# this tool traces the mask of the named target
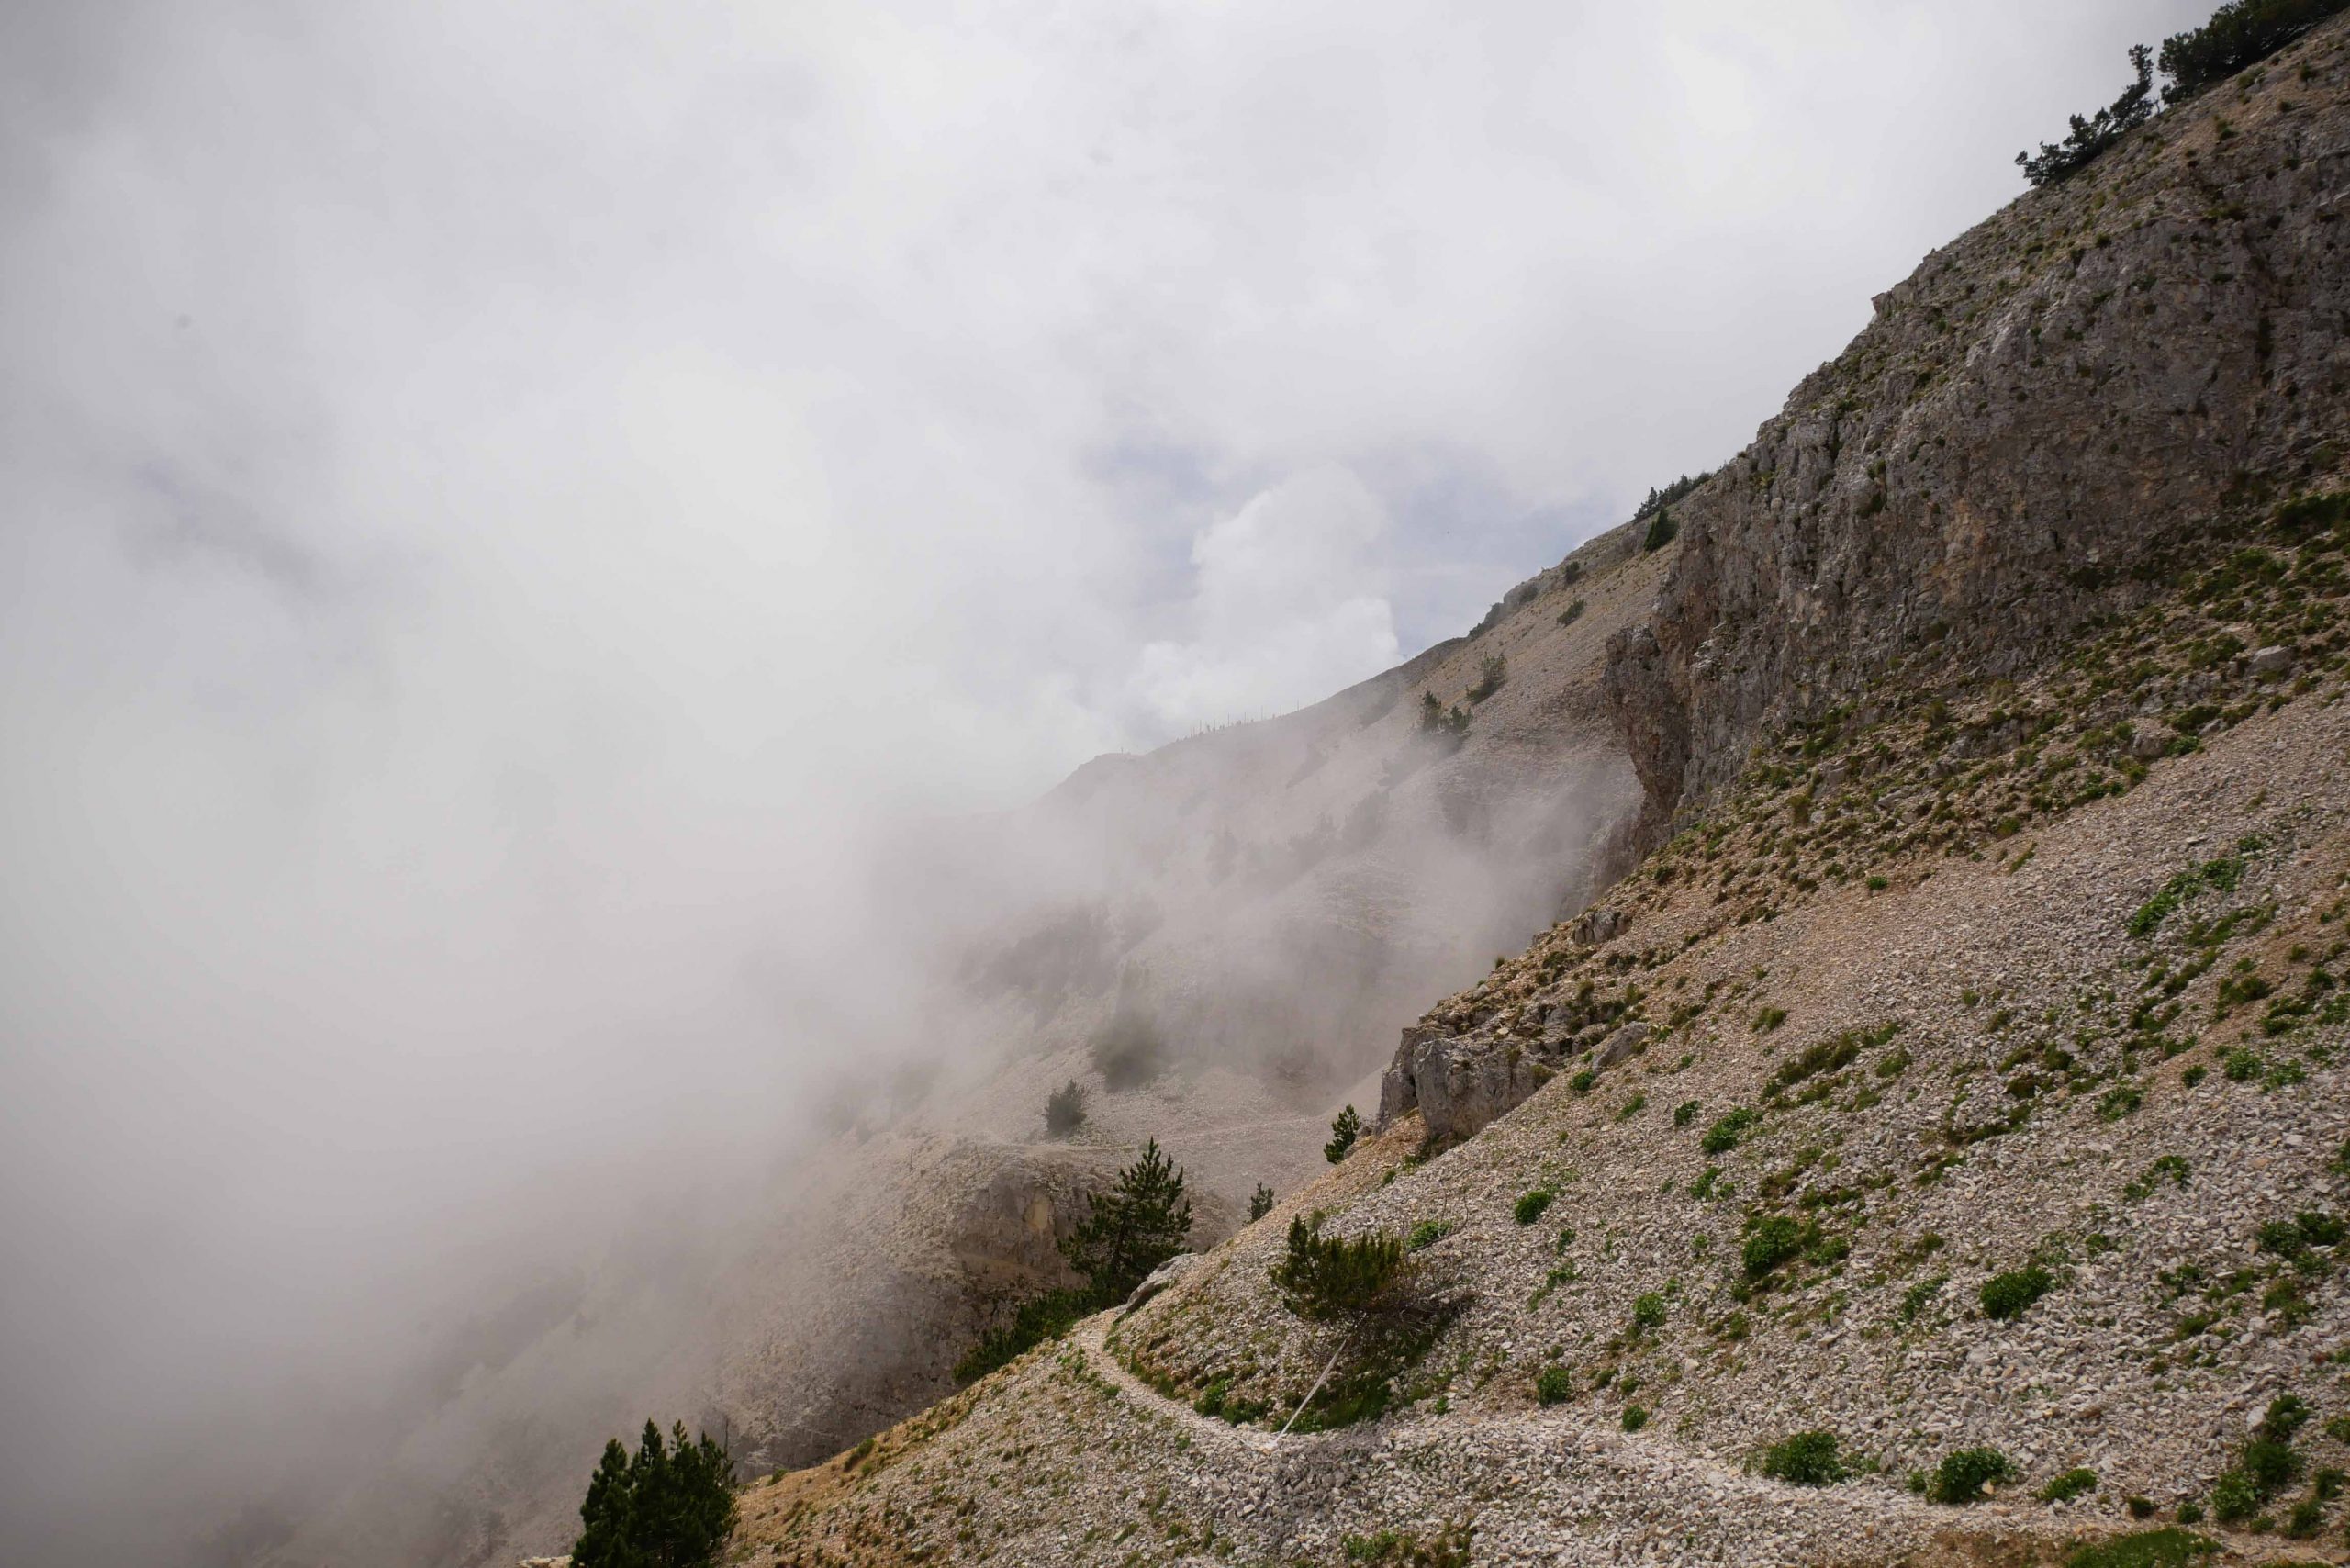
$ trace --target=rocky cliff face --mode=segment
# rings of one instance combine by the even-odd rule
[[[2066,185],[2026,195],[1875,299],[1875,319],[1834,360],[1806,379],[1752,443],[1682,507],[1683,550],[1651,618],[1620,634],[1611,651],[1607,693],[1647,792],[1643,840],[1656,843],[1680,812],[1737,777],[1766,726],[1819,718],[1904,664],[1976,681],[2012,675],[2087,619],[2144,599],[2166,546],[2227,511],[2337,466],[2350,389],[2350,136],[2326,82],[2300,80],[2299,54],[2154,120]]]

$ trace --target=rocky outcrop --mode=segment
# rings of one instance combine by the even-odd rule
[[[1395,1058],[1382,1077],[1379,1126],[1383,1128],[1415,1108],[1421,1113],[1430,1144],[1445,1145],[1465,1138],[1522,1103],[1555,1075],[1556,1064],[1541,1059],[1522,1042],[1473,1036],[1454,1036],[1439,1026],[1423,1025],[1405,1029]]]
[[[2013,674],[2084,620],[2143,596],[2168,542],[2340,465],[2333,445],[2350,404],[2350,273],[2340,219],[2350,211],[2350,131],[2278,69],[2247,97],[2219,94],[2158,118],[2067,184],[2025,196],[1876,298],[1874,319],[1839,357],[1807,378],[1751,445],[1679,508],[1682,550],[1650,620],[1619,632],[1611,646],[1606,693],[1647,793],[1640,838],[1655,844],[1681,811],[1738,775],[1765,727],[1828,720],[1876,676],[1930,666],[1976,681]]]

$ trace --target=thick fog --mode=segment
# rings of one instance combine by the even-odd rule
[[[912,898],[899,855],[911,834],[1032,799],[1089,757],[1297,708],[1468,628],[1494,599],[1669,479],[1720,460],[1866,319],[1869,297],[2020,188],[2011,154],[2120,88],[2125,50],[2209,10],[2196,3],[1666,5],[629,6],[20,0],[0,9],[0,1560],[170,1562],[301,1456],[366,1449],[449,1336],[658,1225],[680,1247],[785,1162],[844,1058],[882,1069],[945,1047],[921,1014],[943,931],[988,906],[965,881]]]

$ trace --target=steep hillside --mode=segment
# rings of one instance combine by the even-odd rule
[[[2244,1560],[2339,1558],[2350,1447],[2350,1303],[2333,1257],[2350,1239],[2350,302],[2337,221],[2350,206],[2350,28],[2336,24],[2132,136],[2071,184],[2027,196],[1925,263],[1739,457],[1683,503],[1651,609],[1612,634],[1605,693],[1643,789],[1638,867],[1602,899],[1406,1028],[1382,1092],[1383,1133],[1131,1310],[1102,1318],[855,1452],[751,1492],[735,1555],[789,1562],[2056,1562],[2076,1539],[2165,1529],[2102,1562],[2187,1562],[2208,1539]],[[1268,1277],[1301,1215],[1326,1237],[1409,1238],[1407,1282],[1361,1319],[1301,1320]]]

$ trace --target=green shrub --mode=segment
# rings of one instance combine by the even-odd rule
[[[1673,1123],[1675,1127],[1686,1126],[1701,1110],[1701,1101],[1691,1099],[1679,1103],[1674,1108],[1673,1114]]]
[[[1930,1480],[1927,1495],[1934,1502],[1955,1506],[1970,1504],[1981,1500],[1987,1486],[2011,1479],[2016,1473],[2013,1465],[2000,1450],[1987,1446],[1957,1450],[1944,1457]]]
[[[1768,1033],[1775,1030],[1783,1025],[1788,1015],[1786,1010],[1774,1006],[1760,1009],[1752,1021],[1752,1028],[1757,1033]]]
[[[1643,1406],[1634,1404],[1626,1406],[1621,1416],[1622,1429],[1628,1433],[1639,1432],[1646,1424],[1650,1414]]]
[[[1467,1568],[1474,1527],[1457,1523],[1446,1525],[1432,1540],[1384,1529],[1367,1537],[1347,1536],[1341,1539],[1341,1550],[1348,1562],[1364,1564],[1368,1568]]]
[[[1361,1119],[1351,1104],[1347,1104],[1331,1125],[1332,1137],[1325,1146],[1326,1159],[1333,1165],[1342,1161],[1357,1142],[1361,1129]]]
[[[1856,1059],[1862,1048],[1863,1036],[1853,1032],[1848,1033],[1817,1043],[1783,1062],[1773,1076],[1772,1083],[1778,1089],[1788,1088],[1819,1073],[1839,1070]]]
[[[1759,1460],[1759,1468],[1762,1475],[1793,1484],[1816,1486],[1841,1483],[1851,1473],[1839,1452],[1839,1440],[1834,1431],[1820,1429],[1794,1434],[1764,1449]]]
[[[2094,1490],[2098,1483],[2095,1471],[2086,1468],[2075,1468],[2056,1476],[2042,1487],[2038,1495],[2041,1500],[2053,1504],[2069,1501]]]
[[[2211,1540],[2175,1528],[2138,1532],[2077,1547],[2065,1558],[2065,1568],[2188,1568],[2220,1551]]]
[[[1758,1113],[1750,1107],[1740,1107],[1717,1119],[1701,1138],[1701,1149],[1709,1156],[1725,1153],[1736,1146],[1741,1135],[1759,1119]]]
[[[1292,1220],[1284,1260],[1270,1271],[1270,1277],[1292,1312],[1313,1320],[1348,1316],[1371,1309],[1397,1281],[1404,1270],[1404,1244],[1391,1235],[1378,1231],[1352,1239],[1325,1237],[1302,1215]]]
[[[2243,1469],[2230,1469],[2222,1473],[2214,1484],[2211,1495],[2212,1516],[2222,1524],[2233,1524],[2251,1518],[2259,1510],[2264,1495],[2257,1482]]]
[[[1897,1315],[1899,1321],[1905,1325],[1914,1322],[1928,1302],[1947,1282],[1947,1274],[1938,1274],[1913,1285],[1907,1291]]]
[[[1631,1323],[1635,1330],[1660,1328],[1666,1322],[1667,1307],[1665,1299],[1662,1293],[1649,1292],[1636,1297],[1631,1316]]]
[[[1249,1207],[1249,1217],[1251,1222],[1260,1219],[1270,1213],[1275,1203],[1275,1194],[1269,1185],[1259,1183],[1251,1196]]]
[[[1536,1390],[1539,1402],[1546,1406],[1567,1401],[1573,1396],[1572,1372],[1564,1365],[1553,1363],[1542,1368],[1536,1379]]]
[[[1482,662],[1480,678],[1466,693],[1467,700],[1472,703],[1481,702],[1494,694],[1506,682],[1507,671],[1505,656],[1497,653],[1485,656]]]
[[[1561,626],[1571,625],[1583,615],[1586,608],[1585,600],[1577,598],[1558,617],[1558,624]]]
[[[1572,1092],[1579,1095],[1588,1093],[1596,1082],[1596,1071],[1587,1068],[1579,1070],[1570,1078],[1569,1086]]]
[[[1006,1365],[1038,1344],[1061,1338],[1078,1323],[1105,1304],[1098,1301],[1090,1288],[1079,1287],[1046,1293],[1021,1303],[1011,1321],[989,1332],[954,1366],[953,1376],[958,1384],[968,1384]]]
[[[1425,692],[1423,697],[1418,726],[1419,732],[1456,745],[1466,734],[1472,722],[1469,709],[1457,704],[1447,710],[1433,692]]]
[[[1520,1195],[1513,1204],[1513,1216],[1519,1226],[1531,1225],[1540,1218],[1557,1196],[1554,1190],[1545,1187],[1531,1190]]]
[[[1083,1086],[1071,1079],[1061,1089],[1052,1092],[1048,1096],[1045,1114],[1046,1132],[1053,1137],[1067,1137],[1081,1128],[1087,1118],[1087,1093]]]
[[[1121,993],[1111,1022],[1091,1044],[1091,1057],[1113,1093],[1155,1081],[1166,1070],[1169,1047],[1147,1005],[1122,983]]]
[[[681,1422],[673,1427],[673,1441],[666,1444],[655,1423],[645,1422],[637,1453],[631,1458],[617,1439],[609,1440],[579,1510],[584,1530],[573,1546],[571,1562],[578,1568],[699,1568],[714,1562],[736,1521],[733,1459],[705,1434],[689,1443]]]
[[[1417,1252],[1432,1245],[1452,1232],[1455,1227],[1451,1222],[1432,1219],[1422,1221],[1416,1225],[1406,1236],[1404,1246],[1407,1252]]]
[[[1643,553],[1652,553],[1672,543],[1677,536],[1679,530],[1668,509],[1660,508],[1652,516],[1642,541]]]
[[[1803,1245],[1802,1229],[1794,1218],[1785,1215],[1771,1215],[1751,1222],[1741,1249],[1741,1260],[1748,1278],[1761,1279],[1800,1252]]]
[[[2055,1286],[2055,1281],[2047,1270],[2035,1263],[2021,1269],[1996,1275],[1982,1286],[1978,1295],[1984,1314],[1995,1321],[2010,1321],[2020,1316]]]
[[[2269,1499],[2299,1476],[2302,1460],[2290,1443],[2311,1417],[2310,1406],[2297,1395],[2287,1394],[2274,1398],[2252,1435],[2239,1450],[2236,1463],[2221,1474],[2212,1488],[2211,1506],[2212,1516],[2223,1523],[2235,1523],[2254,1517]]]
[[[2184,1157],[2174,1154],[2159,1157],[2151,1162],[2139,1177],[2125,1185],[2122,1194],[2126,1200],[2136,1202],[2149,1196],[2166,1180],[2184,1189],[2190,1183],[2191,1168]]]

